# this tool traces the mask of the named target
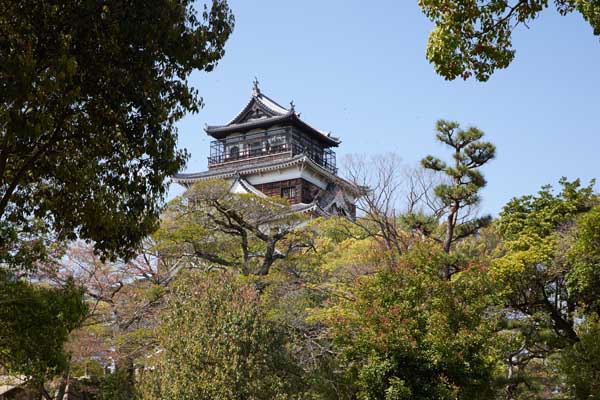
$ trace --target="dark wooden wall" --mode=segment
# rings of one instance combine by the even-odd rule
[[[304,203],[311,203],[321,188],[303,179],[299,178],[298,179],[286,180],[254,185],[259,190],[268,196],[277,197],[281,197],[286,188],[294,188],[294,197],[289,199],[291,204]]]

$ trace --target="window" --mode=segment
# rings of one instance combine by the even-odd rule
[[[229,150],[229,158],[232,159],[238,159],[239,157],[239,147],[237,146],[231,146]]]
[[[295,199],[296,195],[296,188],[294,187],[285,187],[281,189],[281,197],[286,199],[293,200]]]
[[[277,135],[269,138],[268,137],[268,141],[267,145],[271,152],[275,152],[286,151],[287,149],[287,141],[286,136],[282,135]]]
[[[261,152],[262,154],[263,146],[263,142],[259,142],[253,142],[249,144],[249,150],[250,156],[255,156],[260,154]]]

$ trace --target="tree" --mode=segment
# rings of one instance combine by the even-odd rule
[[[562,355],[560,364],[566,383],[567,389],[573,396],[577,400],[591,399],[595,400],[600,399],[600,345],[597,338],[600,337],[600,323],[597,316],[595,315],[590,318],[588,318],[577,328],[580,341],[564,351]]]
[[[586,304],[580,301],[576,287],[583,285],[576,284],[569,288],[569,282],[573,282],[573,267],[566,253],[572,246],[573,225],[577,217],[589,211],[594,201],[592,185],[581,188],[578,180],[571,182],[561,179],[562,192],[554,194],[550,186],[544,186],[537,196],[526,196],[512,200],[503,208],[498,224],[498,230],[503,240],[503,256],[495,260],[495,273],[506,285],[505,289],[508,296],[509,306],[525,315],[534,316],[541,313],[547,316],[547,326],[568,343],[574,343],[579,340],[575,328],[575,311]],[[575,256],[571,249],[571,257]]]
[[[410,168],[403,164],[397,155],[391,153],[383,155],[374,156],[368,159],[358,156],[348,156],[345,163],[345,172],[349,180],[358,187],[363,189],[361,195],[357,200],[356,207],[360,214],[354,223],[363,230],[364,234],[376,238],[384,243],[386,249],[401,254],[407,247],[412,235],[409,231],[412,230],[415,234],[429,236],[438,224],[439,214],[443,209],[433,194],[433,189],[437,182],[435,173],[421,168]]]
[[[301,370],[296,367],[285,345],[286,341],[285,333],[267,318],[266,310],[261,307],[260,298],[253,285],[244,282],[239,275],[220,271],[209,273],[198,271],[188,271],[180,276],[170,295],[167,307],[160,326],[157,331],[157,352],[147,360],[140,387],[144,398],[151,399],[161,398],[222,400],[237,399],[288,399],[301,392],[303,387]]]
[[[450,282],[439,277],[439,270],[449,256],[432,240],[420,240],[401,256],[394,265],[388,265],[375,248],[371,250],[372,258],[383,264],[371,274],[357,277],[330,299],[331,304],[321,312],[330,327],[329,334],[341,366],[354,390],[354,398],[366,400],[434,399],[492,399],[495,391],[495,373],[499,360],[495,349],[498,345],[494,332],[495,321],[486,313],[494,298],[489,293],[492,286],[485,274],[486,263],[475,259],[464,258],[464,263],[470,266],[459,273]],[[364,249],[361,257],[366,257]]]
[[[260,197],[252,194],[238,194],[230,193],[230,184],[224,181],[214,181],[197,183],[180,197],[171,202],[164,215],[161,228],[154,236],[160,245],[159,250],[164,258],[175,258],[183,265],[202,266],[206,269],[233,269],[245,275],[267,276],[275,262],[286,258],[295,252],[311,247],[311,233],[298,229],[306,220],[306,216],[294,212],[286,200]]]
[[[130,260],[104,261],[94,251],[93,245],[79,241],[70,244],[61,259],[40,263],[36,271],[28,273],[30,281],[58,288],[67,288],[74,284],[85,294],[86,310],[79,323],[71,333],[65,346],[68,364],[59,378],[45,382],[45,389],[57,400],[62,400],[68,386],[72,388],[76,379],[77,386],[94,391],[107,398],[117,398],[116,389],[123,388],[122,397],[132,398],[128,390],[134,385],[133,372],[134,363],[154,347],[153,329],[158,325],[159,312],[164,306],[164,297],[180,268],[163,260],[156,251],[154,242],[150,237],[142,242],[140,253]],[[103,377],[103,371],[109,367],[116,367],[116,376]],[[94,377],[91,381],[82,381],[75,378],[82,375]],[[131,387],[123,386],[127,382]]]
[[[0,3],[0,118],[0,265],[31,266],[35,260],[43,257],[47,244],[56,240],[80,238],[93,241],[98,252],[108,257],[131,256],[142,238],[156,228],[160,208],[166,189],[164,180],[180,170],[187,158],[187,153],[176,149],[176,123],[187,112],[197,112],[202,105],[198,92],[188,84],[187,78],[193,70],[211,71],[224,53],[224,45],[232,30],[233,19],[226,0],[213,0],[211,5],[198,14],[192,1],[113,1],[109,3],[92,1],[70,2],[58,1],[11,0]]]
[[[164,316],[165,298],[180,275],[188,270],[228,269],[233,272],[264,277],[269,274],[274,263],[311,244],[311,235],[295,228],[307,220],[301,215],[292,213],[289,204],[281,200],[262,198],[252,195],[238,195],[229,193],[229,183],[215,181],[193,187],[182,197],[171,202],[162,217],[163,223],[160,229],[142,242],[139,254],[128,260],[105,261],[93,251],[93,246],[80,242],[72,244],[58,263],[45,263],[38,269],[36,276],[55,285],[63,285],[71,279],[85,289],[90,310],[81,327],[72,335],[70,343],[72,369],[81,369],[92,358],[105,366],[115,364],[122,380],[155,349],[156,341],[154,330]],[[256,285],[264,289],[268,281]]]
[[[600,206],[596,205],[590,211],[583,214],[577,221],[574,229],[573,242],[571,246],[566,252],[566,258],[571,267],[566,278],[566,284],[571,295],[585,310],[587,314],[595,313],[600,316]]]
[[[436,25],[428,38],[426,57],[433,64],[436,72],[448,80],[452,80],[459,76],[466,80],[473,75],[480,81],[487,81],[496,69],[508,68],[516,53],[512,46],[512,32],[519,25],[529,26],[549,4],[549,0],[515,0],[511,1],[501,0],[450,0],[446,1],[432,0],[419,0],[419,4],[425,15]],[[557,0],[553,3],[560,14],[565,15],[577,11],[592,26],[594,35],[600,35],[600,3],[596,0]]]
[[[0,368],[11,374],[28,376],[28,383],[47,399],[51,399],[43,387],[43,383],[63,372],[68,366],[68,357],[63,348],[71,331],[78,327],[86,312],[86,306],[83,300],[83,291],[73,285],[73,282],[68,283],[65,288],[54,288],[44,287],[19,280],[0,270]]]
[[[458,123],[441,120],[435,125],[438,132],[436,136],[437,140],[450,147],[453,152],[453,161],[450,165],[436,157],[428,156],[421,161],[424,168],[443,173],[448,179],[449,183],[443,183],[435,187],[435,193],[442,203],[446,216],[445,235],[441,241],[445,252],[449,253],[453,243],[471,235],[491,222],[490,216],[469,219],[471,208],[480,202],[479,191],[487,184],[479,168],[495,157],[495,145],[481,140],[484,134],[479,128],[471,127],[466,130],[460,129]],[[449,278],[453,271],[449,265],[443,272],[445,277]]]
[[[42,264],[35,273],[35,279],[61,288],[71,281],[84,290],[88,310],[77,329],[70,334],[66,349],[69,355],[69,366],[58,382],[48,382],[47,388],[56,387],[55,399],[60,400],[66,386],[71,384],[75,376],[91,375],[95,378],[90,382],[78,382],[97,392],[101,398],[130,398],[134,382],[133,370],[136,363],[154,349],[155,341],[153,331],[159,322],[160,312],[165,305],[165,296],[180,269],[178,264],[169,264],[167,259],[162,259],[156,250],[156,244],[150,237],[143,241],[139,254],[127,261],[104,261],[95,253],[92,245],[81,242],[72,243],[58,262]],[[102,370],[115,367],[115,375],[103,376]]]
[[[594,240],[598,235],[598,208],[591,208],[599,201],[593,191],[593,183],[583,188],[578,180],[570,182],[563,178],[560,182],[562,190],[555,194],[550,186],[543,187],[537,195],[515,198],[504,207],[497,223],[497,229],[502,241],[499,247],[499,256],[493,262],[491,273],[494,280],[499,283],[505,308],[505,332],[512,336],[513,346],[505,360],[509,370],[508,388],[510,393],[516,394],[521,383],[529,383],[526,371],[533,360],[548,360],[551,356],[565,353],[572,360],[582,360],[581,351],[589,343],[579,344],[587,327],[595,333],[596,310],[599,294],[596,284],[598,272],[595,267]],[[582,370],[593,371],[593,363],[581,365]],[[588,320],[582,327],[577,325]]]

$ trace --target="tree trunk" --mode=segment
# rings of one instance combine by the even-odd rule
[[[514,372],[514,366],[510,363],[508,364],[507,379],[509,382],[505,387],[505,400],[515,400],[515,394],[518,384],[518,383],[512,381]]]
[[[456,212],[454,208],[455,207],[453,207],[447,219],[446,236],[444,240],[443,247],[445,252],[448,253],[450,252],[454,229],[454,216]]]
[[[48,392],[45,388],[43,384],[42,384],[39,391],[42,396],[44,399],[45,400],[53,400],[49,393]]]
[[[446,236],[443,243],[443,249],[446,253],[450,253],[451,246],[456,222],[456,217],[459,207],[455,202],[451,208],[447,219]],[[445,280],[449,280],[452,273],[451,266],[446,264],[443,268],[442,275]]]
[[[65,394],[69,379],[69,371],[67,370],[63,375],[61,378],[60,382],[55,399],[56,400],[63,400]]]

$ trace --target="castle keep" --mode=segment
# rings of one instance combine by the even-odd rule
[[[255,80],[253,87],[252,96],[244,108],[228,124],[205,127],[206,133],[214,139],[211,143],[207,171],[195,173],[177,174],[174,181],[187,187],[201,180],[224,179],[231,182],[231,191],[237,193],[251,193],[261,196],[275,196],[285,198],[291,203],[294,210],[323,216],[337,215],[355,218],[355,200],[359,193],[358,188],[337,175],[336,155],[333,149],[340,145],[340,139],[313,127],[302,120],[291,102],[289,108],[285,108],[261,92]]]

